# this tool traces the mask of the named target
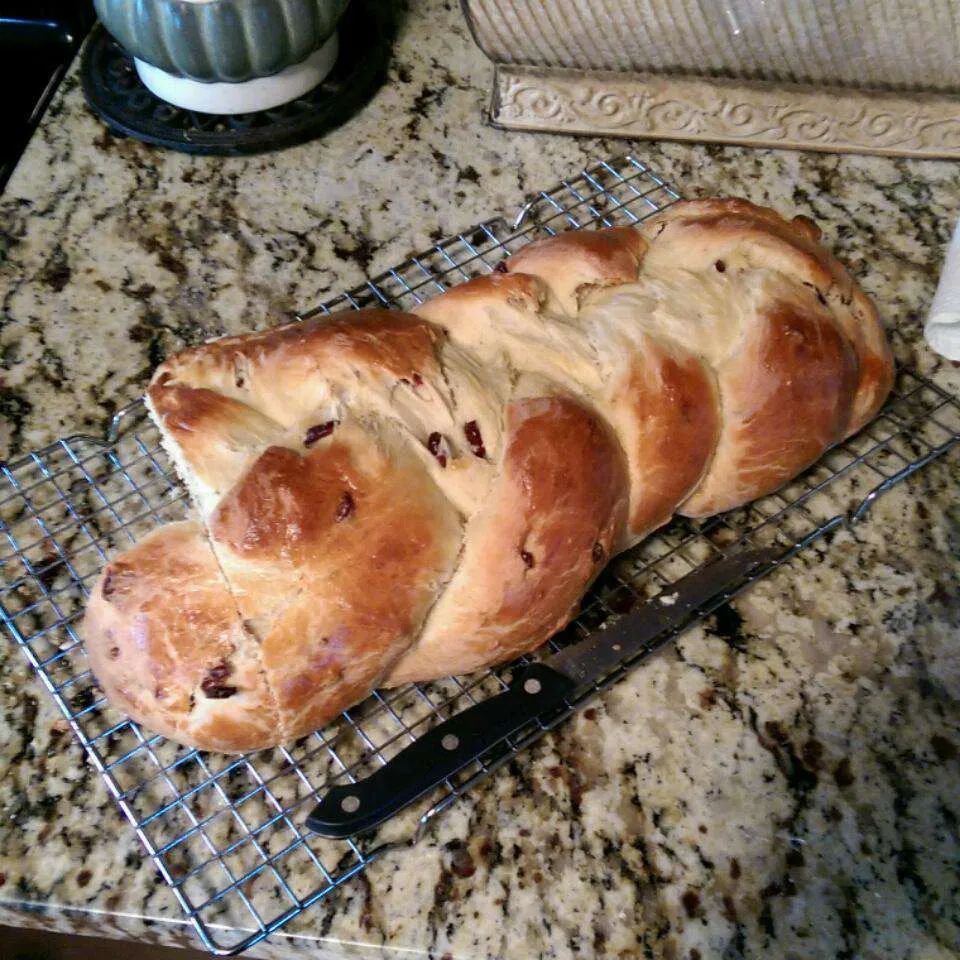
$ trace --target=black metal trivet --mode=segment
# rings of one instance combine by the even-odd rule
[[[82,55],[81,76],[87,102],[113,133],[193,154],[216,155],[242,155],[267,151],[315,139],[354,116],[383,81],[389,56],[394,24],[389,5],[372,0],[352,0],[339,25],[339,55],[333,70],[317,87],[294,101],[268,110],[239,115],[217,115],[182,109],[159,99],[144,86],[137,73],[132,59],[99,24],[94,27]]]

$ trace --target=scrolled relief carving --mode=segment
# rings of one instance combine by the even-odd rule
[[[883,139],[892,136],[900,136],[905,132],[910,136],[914,131],[904,131],[905,127],[915,125],[909,122],[916,118],[906,118],[906,124],[903,118],[896,117],[889,113],[883,112],[869,114],[864,109],[858,119],[864,134],[869,138]]]
[[[718,115],[737,128],[755,130],[761,125],[768,125],[767,111],[761,110],[757,105],[744,103],[730,103],[724,99],[718,103]],[[759,116],[762,112],[763,116]]]
[[[624,116],[629,116],[632,106],[628,98],[624,98],[620,93],[600,90],[595,92],[590,90],[587,104],[589,111],[603,117],[620,122]]]
[[[782,137],[782,125],[777,118],[781,107],[763,104],[732,101],[720,96],[714,110],[709,111],[714,121],[712,129],[715,135],[719,135],[726,129],[736,130],[740,138],[761,137],[778,139]]]
[[[836,140],[836,117],[810,109],[800,108],[786,110],[781,118],[782,130],[782,138],[807,143],[830,143]]]
[[[693,104],[677,99],[670,99],[658,102],[648,103],[644,119],[654,128],[693,135],[703,132],[706,115]]]
[[[573,132],[707,140],[760,145],[916,155],[960,157],[960,98],[868,95],[851,91],[821,91],[720,83],[694,78],[620,78],[614,74],[597,77],[573,72],[500,66],[498,71],[499,105],[495,119],[508,126]]]
[[[522,120],[531,118],[542,121],[561,122],[563,111],[563,100],[559,90],[527,82],[519,82],[511,85],[507,92],[501,96],[500,114],[502,120]]]
[[[612,90],[605,87],[598,88],[583,83],[574,93],[570,102],[570,109],[573,118],[584,123],[602,123],[608,128],[616,128],[633,123],[641,112],[646,98],[643,93]]]
[[[943,147],[952,151],[954,157],[960,157],[960,110],[958,116],[941,119],[931,120],[918,131],[917,138],[927,149]]]

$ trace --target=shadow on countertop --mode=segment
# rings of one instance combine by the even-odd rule
[[[86,936],[53,933],[37,930],[0,926],[0,942],[3,946],[3,960],[102,960],[106,956],[118,955],[118,941]],[[122,952],[125,960],[209,960],[209,955],[195,951],[122,941]]]

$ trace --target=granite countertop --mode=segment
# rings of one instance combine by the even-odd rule
[[[316,906],[256,955],[488,957],[923,957],[960,957],[960,521],[958,457],[951,453],[883,498],[866,526],[807,552],[680,640],[454,806],[415,847],[389,855]],[[438,238],[517,205],[525,195],[598,158],[632,149],[687,194],[736,194],[813,218],[881,305],[898,356],[960,390],[960,376],[923,347],[919,332],[952,223],[960,212],[960,168],[957,164],[531,135],[498,131],[483,122],[492,69],[475,47],[453,0],[413,0],[403,19],[388,82],[358,117],[317,143],[249,159],[197,159],[112,137],[86,109],[75,74],[63,85],[0,202],[0,455],[10,458],[66,433],[101,431],[117,408],[138,396],[157,361],[184,344],[265,326],[383,269]],[[12,643],[0,640],[0,921],[173,943],[195,943],[170,892],[155,873],[49,699]]]

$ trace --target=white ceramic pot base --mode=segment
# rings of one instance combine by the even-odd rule
[[[300,63],[291,66],[276,74],[243,82],[202,82],[170,74],[139,59],[134,60],[138,74],[146,87],[159,98],[178,107],[213,114],[241,114],[270,109],[298,98],[319,84],[331,71],[336,61],[338,50],[337,34],[335,32],[325,44]]]

